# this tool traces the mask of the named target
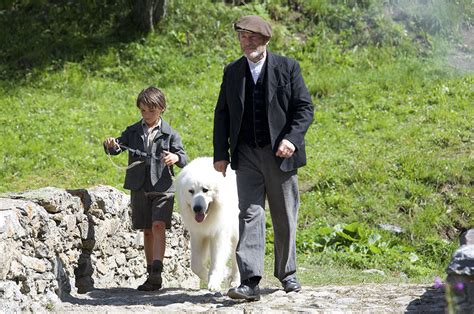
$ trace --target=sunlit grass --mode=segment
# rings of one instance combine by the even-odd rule
[[[163,116],[182,136],[185,148],[191,159],[201,156],[212,156],[212,120],[224,66],[239,56],[238,43],[231,29],[232,21],[243,13],[262,13],[274,18],[276,36],[270,45],[270,50],[298,59],[315,107],[315,119],[306,136],[308,163],[298,173],[302,190],[298,242],[315,241],[307,230],[318,231],[317,224],[322,218],[330,229],[339,224],[364,223],[365,231],[376,233],[378,224],[389,224],[403,228],[403,232],[395,238],[383,234],[384,239],[398,240],[425,260],[427,265],[412,264],[405,260],[402,266],[412,273],[407,277],[394,269],[398,262],[394,259],[377,265],[386,276],[365,274],[363,265],[378,262],[356,254],[333,255],[336,246],[325,252],[299,252],[300,271],[303,284],[370,282],[430,281],[432,276],[440,274],[461,230],[474,225],[472,178],[474,174],[473,159],[473,75],[455,73],[446,66],[440,54],[421,46],[405,33],[402,25],[371,20],[362,8],[337,8],[331,3],[322,1],[304,6],[299,18],[287,13],[289,9],[279,2],[232,7],[204,2],[193,5],[186,1],[174,1],[170,6],[169,17],[156,34],[120,40],[107,36],[101,44],[80,39],[90,37],[96,23],[82,33],[78,24],[68,25],[66,34],[73,30],[79,34],[70,46],[58,46],[24,47],[29,42],[28,28],[16,34],[23,37],[0,52],[8,56],[12,63],[1,64],[0,97],[0,192],[20,191],[52,186],[66,189],[85,188],[103,183],[122,189],[124,172],[115,166],[126,166],[126,155],[115,156],[112,163],[104,152],[102,142],[107,136],[119,136],[123,129],[141,118],[134,102],[138,93],[150,84],[160,87],[167,97],[168,109]],[[18,72],[11,70],[27,60],[33,68]],[[337,28],[344,21],[358,21],[346,32]],[[273,271],[270,249],[265,268],[270,275]],[[437,48],[437,41],[425,33],[418,33]],[[12,56],[34,48],[17,61]],[[58,16],[55,32],[65,27]],[[369,19],[371,32],[361,34]],[[9,39],[13,32],[3,32],[0,38]],[[47,31],[36,39],[50,40]],[[313,14],[315,9],[321,22],[316,25]],[[0,25],[7,27],[9,21],[0,18]],[[62,57],[55,59],[52,49]],[[39,18],[30,25],[38,27]],[[102,36],[111,30],[100,30]]]

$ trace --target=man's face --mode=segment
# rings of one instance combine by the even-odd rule
[[[260,34],[242,31],[238,33],[239,40],[242,51],[249,60],[256,62],[262,59],[268,43],[268,38]]]

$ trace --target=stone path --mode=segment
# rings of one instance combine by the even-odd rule
[[[473,26],[468,27],[466,26],[460,30],[461,42],[457,45],[452,50],[447,57],[448,64],[455,68],[463,73],[474,73],[474,37],[472,34],[474,30]]]
[[[168,313],[172,312],[187,313],[205,312],[210,313],[270,313],[274,312],[327,313],[343,312],[370,313],[445,313],[446,304],[443,289],[436,289],[423,285],[363,284],[365,285],[337,286],[304,287],[300,293],[293,293],[287,294],[276,287],[262,289],[262,300],[254,302],[235,301],[220,293],[212,293],[205,289],[195,290],[167,288],[157,292],[142,292],[129,288],[118,288],[98,289],[85,294],[73,294],[53,309],[57,312],[92,313],[127,313],[131,312],[150,313]]]

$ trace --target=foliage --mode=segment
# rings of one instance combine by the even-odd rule
[[[322,253],[329,256],[333,259],[353,268],[366,269],[384,269],[396,273],[403,273],[410,277],[423,276],[428,274],[434,269],[440,272],[444,270],[437,265],[447,265],[450,258],[450,252],[454,247],[435,239],[428,238],[425,244],[414,247],[408,246],[401,235],[390,233],[381,229],[371,229],[364,223],[356,222],[344,225],[338,224],[331,226],[319,219],[312,227],[300,232],[298,242],[298,252],[307,255],[318,255]]]
[[[0,11],[0,40],[2,44],[0,48],[0,59],[5,61],[0,64],[0,75],[5,78],[13,76],[18,78],[33,70],[43,70],[48,67],[53,70],[61,68],[63,64],[72,61],[80,61],[81,57],[88,51],[95,50],[100,51],[109,44],[117,41],[117,36],[122,35],[116,30],[124,21],[129,11],[125,1],[109,1],[105,0],[89,1],[48,1],[14,1],[8,8]]]
[[[71,189],[103,184],[122,187],[123,172],[115,168],[104,153],[101,143],[106,136],[118,136],[124,128],[140,118],[134,101],[140,89],[155,84],[165,92],[169,108],[163,117],[182,134],[185,147],[191,158],[212,154],[212,117],[224,65],[241,55],[231,23],[243,14],[259,14],[272,21],[274,32],[270,50],[298,59],[315,105],[315,120],[307,134],[308,165],[299,171],[302,203],[297,237],[298,254],[312,265],[334,264],[345,269],[375,268],[420,279],[442,271],[460,232],[474,225],[472,206],[474,169],[472,161],[473,125],[472,118],[473,76],[452,71],[434,50],[443,35],[454,40],[460,23],[470,23],[473,14],[468,0],[449,2],[446,6],[449,12],[435,11],[435,1],[425,1],[436,14],[431,23],[417,11],[401,6],[409,1],[335,0],[288,1],[278,0],[253,1],[243,6],[228,6],[219,1],[169,1],[167,15],[153,34],[143,35],[130,30],[126,2],[98,0],[93,2],[61,1],[11,1],[0,12],[0,58],[5,61],[0,64],[0,192],[15,191],[51,186]],[[380,223],[403,227],[403,233],[393,234],[379,229]],[[272,251],[272,229],[268,223],[268,253]],[[113,158],[115,164],[126,165],[126,155]]]

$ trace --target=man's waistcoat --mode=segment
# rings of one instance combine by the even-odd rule
[[[264,81],[267,70],[266,61],[259,76],[255,84],[248,65],[247,63],[246,76],[245,97],[243,117],[240,134],[240,140],[252,147],[262,147],[270,144],[270,138],[267,113],[265,103],[265,92]]]

